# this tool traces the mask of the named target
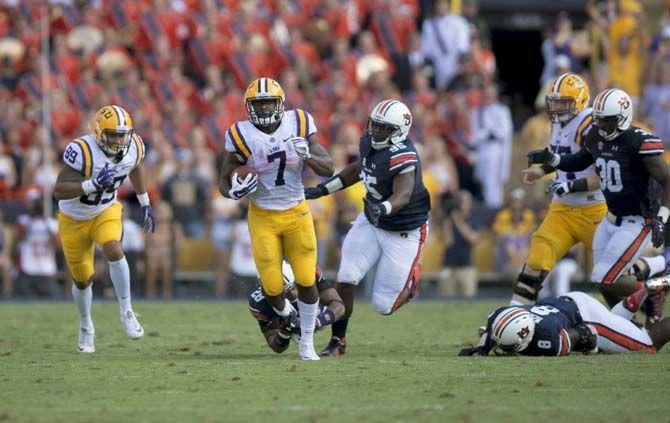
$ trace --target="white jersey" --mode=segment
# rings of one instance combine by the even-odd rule
[[[28,215],[20,215],[17,219],[17,223],[21,230],[25,233],[18,247],[19,255],[19,267],[22,273],[32,276],[52,276],[56,274],[56,254],[55,247],[52,243],[52,236],[57,234],[57,223],[55,219],[51,218],[46,219],[42,217],[32,217]]]
[[[271,134],[267,134],[259,130],[249,121],[240,121],[232,125],[226,133],[225,140],[225,147],[228,152],[235,153],[238,158],[257,172],[259,176],[259,182],[257,190],[248,196],[253,203],[262,209],[277,210],[286,210],[300,204],[304,199],[304,191],[302,181],[303,162],[296,153],[293,143],[287,140],[293,137],[307,138],[317,132],[315,122],[310,114],[300,109],[286,111],[277,130]]]
[[[63,155],[64,163],[87,178],[95,178],[106,164],[116,171],[115,182],[112,187],[102,192],[69,199],[59,200],[59,211],[76,220],[86,220],[96,217],[116,201],[116,192],[131,171],[140,164],[145,154],[145,148],[141,137],[133,133],[130,147],[127,153],[120,162],[116,163],[102,151],[93,135],[86,135],[69,142]]]
[[[591,108],[586,108],[564,126],[559,123],[553,123],[551,133],[550,149],[557,154],[573,154],[580,151],[585,140],[585,136],[591,129],[592,125]],[[571,193],[561,197],[554,195],[554,200],[568,206],[577,207],[581,207],[604,202],[604,196],[599,189],[594,191]],[[586,169],[578,172],[566,172],[559,170],[556,171],[556,180],[561,181],[565,181],[583,178],[595,173],[595,167],[592,165]]]

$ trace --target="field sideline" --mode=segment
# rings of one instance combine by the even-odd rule
[[[136,302],[147,336],[139,341],[128,341],[118,317],[116,302],[94,302],[93,313],[97,334],[95,355],[76,354],[76,312],[72,303],[0,303],[0,422],[213,421],[322,421],[345,422],[432,421],[493,422],[560,421],[657,422],[670,420],[670,355],[666,349],[657,355],[577,356],[562,358],[464,358],[455,356],[461,347],[475,340],[477,326],[482,324],[495,302],[417,302],[404,307],[393,317],[378,317],[367,303],[358,305],[349,332],[349,354],[341,359],[326,359],[312,364],[299,361],[295,345],[282,355],[273,354],[266,346],[243,302]],[[326,344],[329,331],[317,335],[317,349]]]

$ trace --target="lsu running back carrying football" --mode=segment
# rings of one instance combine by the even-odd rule
[[[282,261],[284,256],[293,269],[298,289],[298,303],[301,319],[301,339],[298,350],[304,360],[318,360],[313,345],[313,335],[318,308],[318,292],[314,282],[317,254],[317,244],[312,217],[303,195],[302,172],[304,163],[320,176],[331,176],[333,172],[332,160],[325,149],[316,141],[317,128],[312,115],[301,109],[284,111],[285,96],[282,88],[275,80],[263,77],[252,82],[245,91],[244,102],[249,120],[236,122],[225,134],[225,148],[227,152],[222,168],[219,189],[224,196],[237,200],[247,196],[250,200],[248,218],[254,260],[258,269],[263,290],[268,301],[279,316],[287,317],[293,308],[283,294]],[[234,170],[242,165],[248,165],[258,174],[249,173],[241,181]]]
[[[109,264],[110,276],[120,304],[120,316],[130,339],[139,339],[145,334],[131,306],[129,268],[121,246],[122,229],[122,205],[116,201],[116,191],[128,176],[136,192],[142,208],[144,232],[154,232],[155,221],[143,177],[141,163],[145,155],[145,146],[140,136],[133,131],[132,120],[128,112],[120,106],[110,105],[98,110],[91,125],[92,133],[73,140],[67,146],[63,155],[65,165],[59,174],[54,190],[54,196],[59,202],[58,225],[65,257],[74,280],[72,293],[79,315],[79,330],[78,351],[86,353],[95,352],[94,341],[95,330],[91,316],[92,280],[94,273],[94,243],[100,246]]]

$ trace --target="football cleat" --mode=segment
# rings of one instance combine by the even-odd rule
[[[344,338],[341,339],[337,337],[332,337],[327,347],[320,352],[320,355],[324,357],[335,357],[344,355],[346,352],[346,339]]]
[[[85,353],[95,353],[94,339],[95,335],[93,328],[88,329],[86,328],[79,328],[78,347],[78,352]]]
[[[663,314],[663,308],[667,293],[670,289],[670,275],[666,275],[661,277],[651,279],[646,282],[646,287],[649,293],[647,298],[643,304],[643,310],[646,316],[645,328],[649,330],[654,324],[660,320]]]
[[[302,360],[309,361],[316,361],[320,360],[319,356],[316,353],[314,349],[313,343],[301,342],[299,344],[299,353]]]
[[[127,335],[130,339],[135,340],[142,338],[144,334],[144,330],[137,318],[139,315],[129,309],[126,313],[121,315],[121,320],[125,327]]]

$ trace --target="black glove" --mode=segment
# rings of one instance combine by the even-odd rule
[[[645,227],[651,228],[652,238],[652,244],[654,248],[659,248],[664,244],[665,238],[665,225],[658,215],[651,220],[645,223]]]
[[[533,164],[548,164],[552,162],[554,158],[554,153],[547,148],[543,150],[533,150],[527,154],[528,162],[528,166],[531,166]]]
[[[574,328],[577,332],[579,336],[575,346],[574,346],[573,350],[577,351],[581,351],[587,353],[593,351],[597,346],[597,338],[596,333],[583,323],[581,323],[574,326]]]
[[[363,199],[366,208],[368,209],[371,221],[374,226],[377,226],[379,222],[379,218],[384,214],[384,210],[381,205],[373,202],[364,197]]]
[[[293,310],[286,318],[284,318],[280,325],[280,330],[281,330],[290,335],[296,334],[300,336],[300,320],[297,311]]]
[[[304,192],[305,198],[309,200],[314,199],[316,199],[329,194],[328,190],[325,186],[324,184],[319,184],[315,187],[304,188]]]
[[[485,347],[480,346],[479,347],[465,348],[460,350],[458,356],[483,356],[488,355],[484,348]]]

